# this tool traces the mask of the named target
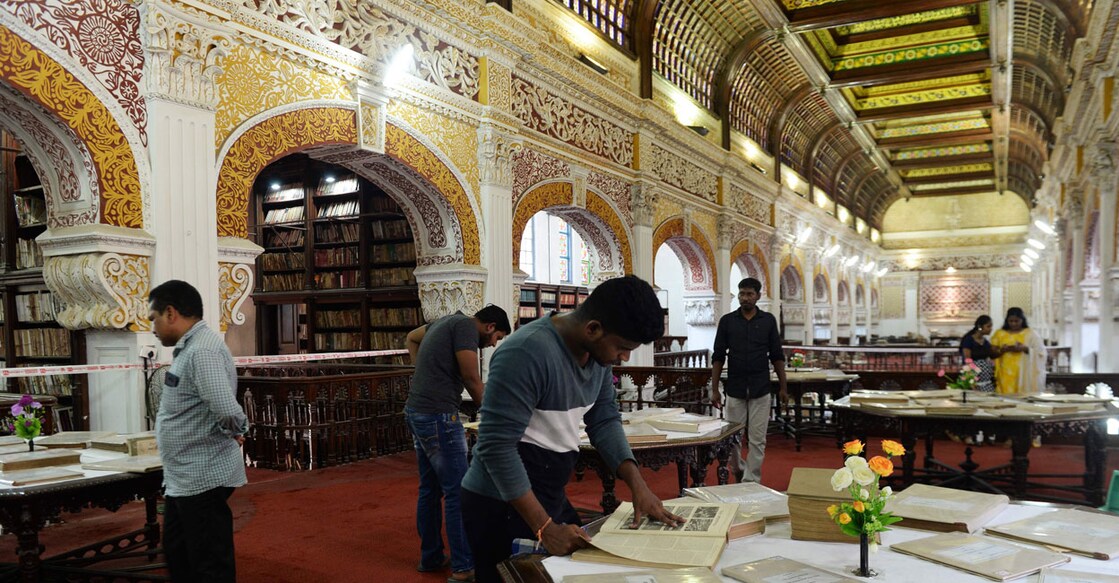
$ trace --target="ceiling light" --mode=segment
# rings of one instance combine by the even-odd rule
[[[705,136],[709,134],[709,130],[706,126],[698,125],[689,125],[688,128],[694,131],[701,136]]]
[[[840,249],[840,244],[835,244],[824,253],[824,257],[827,258],[832,256],[836,254]]]
[[[276,191],[280,190],[281,186],[282,185],[278,182],[275,182],[271,183],[270,188],[271,190]]]
[[[1031,238],[1026,241],[1030,246],[1035,248],[1041,250],[1045,249],[1045,244],[1035,239]]]
[[[1039,259],[1040,257],[1038,252],[1031,248],[1024,248],[1024,254],[1034,259]]]
[[[804,229],[804,230],[800,232],[796,239],[797,243],[800,244],[804,243],[811,235],[813,229],[810,225]]]
[[[1036,219],[1034,224],[1040,230],[1046,234],[1051,236],[1056,235],[1056,231],[1046,222],[1040,219]]]
[[[579,54],[579,61],[591,68],[599,74],[606,74],[609,72],[609,68],[588,55],[584,54]]]
[[[852,255],[845,260],[843,264],[845,267],[849,267],[855,263],[858,259],[858,257],[854,255]]]
[[[1021,263],[1019,266],[1023,271],[1028,272],[1032,272],[1032,268],[1024,263]]]
[[[391,58],[384,72],[383,83],[384,87],[393,88],[398,87],[406,75],[411,72],[414,62],[414,48],[410,42],[405,42]]]
[[[877,271],[875,275],[878,277],[882,277],[883,276],[889,272],[888,268],[884,267],[882,267]]]
[[[945,269],[945,273],[951,274],[956,272],[956,270],[953,266],[949,266]]]
[[[1021,259],[1021,262],[1026,264],[1027,265],[1033,266],[1034,264],[1034,260],[1026,255],[1022,255],[1020,259]]]
[[[864,273],[868,273],[874,269],[876,265],[876,262],[871,262],[864,265],[861,270]]]
[[[324,177],[325,182],[330,183],[334,183],[336,179],[335,178],[334,176],[330,175]]]

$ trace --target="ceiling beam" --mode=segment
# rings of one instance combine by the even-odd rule
[[[910,63],[899,63],[860,68],[837,72],[831,72],[829,87],[841,88],[859,86],[874,86],[913,82],[976,73],[986,70],[991,65],[987,55],[979,53],[931,59],[920,64]]]
[[[986,186],[981,186],[961,188],[954,188],[933,190],[915,191],[912,193],[914,198],[930,198],[944,196],[950,196],[976,194],[995,192],[998,190],[994,185],[988,185]]]
[[[994,153],[996,184],[998,191],[1006,188],[1006,157],[1010,125],[1009,121],[1010,107],[1014,97],[1012,84],[1014,15],[1013,3],[1005,0],[989,0],[987,4],[989,9],[989,46],[991,69],[990,97],[993,107],[990,118],[990,125],[994,134],[992,146]]]
[[[816,158],[820,149],[830,135],[836,131],[844,127],[842,123],[837,120],[820,131],[812,141],[809,148],[809,155],[806,160],[806,166],[802,172],[810,184],[814,184],[814,171]]]
[[[923,158],[912,160],[892,160],[891,163],[893,167],[899,170],[904,170],[947,167],[963,164],[993,162],[993,154],[986,152],[981,153],[966,154],[947,156],[940,156],[929,158]]]
[[[730,109],[731,105],[731,93],[735,79],[747,61],[750,54],[777,35],[776,31],[772,29],[762,29],[755,31],[743,38],[741,42],[730,52],[723,69],[718,73],[712,97],[715,115],[723,120],[722,128],[722,141],[724,149],[730,149],[731,135]]]
[[[850,211],[855,212],[857,209],[862,218],[867,216],[868,205],[861,205],[858,209],[855,208],[857,203],[863,199],[858,195],[869,180],[882,171],[876,167],[863,175],[852,190],[847,198],[847,206]]]
[[[834,30],[828,31],[833,37],[837,45],[841,45],[885,39],[901,36],[919,34],[949,28],[954,28],[966,26],[973,26],[979,23],[979,18],[971,16],[953,18],[926,22],[848,35],[843,35]]]
[[[927,147],[976,143],[993,140],[993,134],[990,129],[977,129],[955,132],[946,132],[880,139],[878,144],[881,149],[890,150],[912,147]]]
[[[864,21],[905,15],[916,12],[973,4],[975,0],[920,0],[907,2],[876,0],[851,0],[844,2],[837,2],[819,6],[786,11],[789,21],[789,31],[800,32],[852,24]]]
[[[905,183],[910,186],[922,184],[932,184],[965,180],[994,178],[994,171],[982,171],[978,172],[966,172],[954,174],[944,174],[933,176],[909,179],[905,179]]]
[[[971,97],[948,101],[935,102],[931,104],[917,104],[873,109],[856,112],[858,123],[866,123],[925,116],[948,113],[955,113],[967,111],[985,111],[994,107],[988,97]]]
[[[831,183],[833,186],[833,196],[838,203],[839,193],[839,181],[846,167],[861,155],[865,155],[864,150],[856,148],[850,151],[840,160],[831,176]]]
[[[634,45],[633,49],[638,58],[639,76],[639,96],[644,99],[649,99],[653,98],[652,77],[653,56],[652,56],[653,34],[655,30],[655,17],[660,0],[636,0],[632,14],[630,35]]]
[[[769,127],[767,147],[774,160],[774,165],[772,169],[775,181],[781,182],[779,171],[781,163],[780,148],[781,136],[789,114],[816,89],[807,80],[786,96],[784,106],[773,118]]]

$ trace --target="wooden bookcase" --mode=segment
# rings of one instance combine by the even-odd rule
[[[85,363],[84,333],[64,329],[54,320],[61,307],[44,282],[42,273],[43,257],[35,238],[46,231],[46,200],[38,174],[18,142],[8,132],[0,132],[0,209],[0,314],[0,367],[46,366]],[[65,430],[88,430],[88,396],[86,375],[55,375],[43,377],[8,378],[3,389],[8,392],[55,396],[59,401],[55,409],[55,427]]]
[[[280,160],[263,170],[254,187],[256,241],[265,249],[257,261],[258,285],[252,297],[258,308],[258,350],[263,354],[368,350],[403,348],[407,332],[424,323],[415,278],[416,248],[411,228],[399,206],[379,188],[348,170],[296,154]]]
[[[518,315],[518,326],[532,321],[552,311],[567,312],[572,311],[588,297],[589,293],[587,287],[526,282],[521,287],[520,300]]]

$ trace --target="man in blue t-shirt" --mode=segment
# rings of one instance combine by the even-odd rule
[[[647,282],[631,275],[603,282],[574,312],[547,316],[524,326],[496,351],[491,361],[478,438],[471,465],[462,484],[463,518],[474,558],[478,583],[499,583],[497,564],[510,556],[513,538],[539,540],[550,554],[564,555],[589,544],[564,490],[578,456],[581,421],[585,421],[587,434],[609,468],[627,484],[632,494],[636,521],[644,514],[673,526],[683,519],[668,512],[644,482],[625,438],[612,379],[612,363],[628,360],[631,351],[663,335],[663,314],[657,297]]]
[[[416,367],[405,409],[405,419],[413,435],[420,477],[417,511],[417,526],[421,539],[421,559],[417,569],[422,572],[439,571],[447,567],[441,527],[445,511],[447,538],[451,553],[450,564],[453,574],[447,581],[469,581],[473,580],[474,562],[463,530],[460,499],[460,485],[467,466],[467,451],[464,430],[458,413],[464,386],[475,403],[482,403],[483,390],[478,353],[479,348],[493,346],[511,331],[506,311],[491,304],[470,317],[460,312],[440,318],[409,333],[406,339],[406,345]]]

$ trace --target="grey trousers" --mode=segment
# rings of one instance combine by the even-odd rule
[[[727,396],[726,400],[725,417],[728,421],[744,423],[746,427],[742,443],[734,447],[731,462],[731,468],[735,475],[743,475],[742,482],[761,482],[761,469],[765,453],[767,429],[771,414],[772,397],[768,394],[764,396],[752,399],[743,399]],[[744,462],[742,456],[742,444],[747,446],[747,454]]]

